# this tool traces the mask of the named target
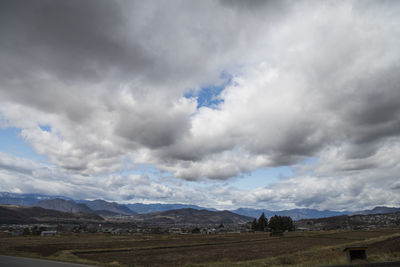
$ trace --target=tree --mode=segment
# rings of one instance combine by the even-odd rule
[[[294,231],[295,229],[295,227],[292,218],[288,216],[284,216],[283,218],[282,216],[282,228],[285,230],[290,231]]]
[[[197,228],[192,229],[192,233],[195,234],[199,234],[200,233],[200,229],[196,227]]]
[[[270,218],[269,223],[269,228],[274,232],[281,231],[281,220],[280,216],[274,215],[274,216]]]
[[[252,230],[256,231],[258,226],[257,221],[257,220],[255,217],[252,223],[251,228]]]
[[[268,219],[266,218],[264,213],[262,213],[262,214],[258,220],[256,219],[254,219],[251,226],[252,230],[257,231],[265,231],[268,227]]]
[[[268,226],[268,222],[267,218],[266,218],[264,213],[262,213],[262,214],[258,220],[257,227],[258,230],[260,231],[264,231],[266,230]]]
[[[41,232],[38,226],[34,226],[31,230],[31,234],[34,235],[40,235],[41,233]]]
[[[292,231],[295,229],[293,221],[289,216],[280,216],[274,215],[276,216],[271,217],[269,223],[269,227],[273,232],[282,231]]]
[[[29,228],[27,227],[26,226],[23,230],[23,235],[30,235],[31,233]]]

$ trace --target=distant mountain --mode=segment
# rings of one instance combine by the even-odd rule
[[[259,218],[263,212],[268,217],[270,217],[266,214],[269,214],[270,211],[269,210],[261,209],[243,208],[237,208],[239,209],[231,210],[231,211],[237,214],[251,217],[255,218]]]
[[[186,225],[191,224],[195,225],[216,224],[234,224],[250,222],[253,218],[241,215],[236,214],[229,211],[215,211],[201,210],[189,208],[179,209],[152,213],[134,215],[130,217],[135,221],[154,224],[184,224]]]
[[[258,218],[264,211],[265,216],[269,218],[275,215],[282,216],[290,216],[293,220],[297,220],[309,218],[322,218],[335,216],[346,215],[351,214],[351,212],[343,212],[331,211],[327,210],[321,211],[313,209],[295,209],[278,211],[274,211],[263,209],[240,208],[232,211],[233,212],[242,215]]]
[[[24,206],[41,206],[62,211],[75,212],[79,211],[96,213],[105,216],[141,214],[188,208],[199,210],[217,211],[212,208],[206,208],[194,205],[178,204],[144,204],[140,203],[132,204],[119,204],[115,202],[109,202],[102,200],[96,200],[92,201],[84,200],[76,200],[75,202],[70,198],[62,196],[52,196],[36,194],[21,194],[5,192],[0,192],[0,204],[6,204]],[[237,214],[257,218],[264,212],[267,217],[271,217],[275,215],[286,216],[290,216],[294,220],[332,217],[333,216],[360,214],[383,214],[396,212],[400,211],[400,208],[390,207],[377,207],[371,210],[363,210],[355,212],[348,211],[340,212],[327,210],[321,211],[313,209],[296,209],[277,211],[273,211],[265,209],[261,209],[241,208],[230,211]],[[58,199],[58,202],[64,203],[50,204],[42,201]],[[84,206],[78,206],[82,204]]]
[[[52,199],[39,201],[33,204],[33,205],[37,207],[41,207],[45,209],[57,210],[58,211],[74,213],[79,212],[90,213],[94,213],[94,211],[84,204],[78,203],[72,200],[66,200],[58,198],[54,199]]]
[[[355,212],[352,214],[361,214],[365,215],[374,214],[382,214],[393,213],[400,212],[400,208],[390,207],[378,206],[371,210],[364,210]]]
[[[137,203],[133,204],[125,204],[125,206],[129,208],[131,210],[139,214],[143,214],[148,213],[165,211],[172,210],[181,209],[185,209],[189,208],[199,210],[203,210],[216,211],[216,209],[200,207],[201,206],[182,204],[159,204],[161,203],[153,204],[148,204]]]
[[[20,194],[4,192],[0,192],[0,204],[5,204],[23,206],[29,207],[30,206],[35,206],[55,210],[66,212],[80,212],[95,213],[104,216],[127,215],[132,215],[136,213],[125,206],[119,204],[115,202],[109,202],[102,200],[96,200],[92,201],[86,200],[81,200],[75,201],[69,198],[61,196],[52,196],[36,194]]]
[[[111,217],[121,215],[121,214],[106,210],[96,210],[95,212],[94,210],[95,214],[99,215],[103,217]]]
[[[127,207],[123,205],[121,205],[115,202],[109,202],[102,200],[98,199],[98,200],[89,201],[87,200],[83,200],[77,201],[84,204],[90,208],[98,213],[97,211],[103,211],[103,214],[105,214],[104,210],[112,213],[109,213],[110,214],[114,213],[116,215],[120,214],[121,215],[132,215],[137,213],[133,211]]]
[[[18,205],[21,206],[31,206],[35,203],[42,200],[46,200],[58,198],[62,199],[71,200],[71,199],[66,197],[60,196],[52,196],[37,194],[21,194],[5,192],[0,192],[0,204]]]
[[[46,209],[39,207],[22,207],[16,206],[0,205],[0,224],[11,224],[16,223],[20,224],[25,223],[50,222],[54,222],[55,221],[60,222],[61,220],[72,221],[101,221],[104,219],[99,216],[94,214],[80,213],[71,213],[56,211],[57,210]]]

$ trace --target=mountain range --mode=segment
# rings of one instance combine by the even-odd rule
[[[81,203],[81,205],[85,205],[96,212],[97,213],[104,213],[102,214],[109,212],[121,215],[132,215],[138,213],[124,205],[121,205],[115,202],[109,202],[102,200],[98,199],[96,200],[91,201],[85,200],[80,200],[76,202]]]
[[[73,199],[61,196],[52,196],[37,194],[23,194],[4,192],[0,192],[0,204],[6,204],[24,206],[32,206],[33,203],[37,203],[38,201],[58,198],[60,199],[71,200]]]
[[[368,215],[373,214],[380,214],[393,213],[400,212],[400,208],[390,207],[378,206],[371,210],[368,210],[358,211],[352,214]]]
[[[46,209],[39,207],[26,207],[6,205],[0,205],[0,224],[21,223],[25,224],[26,223],[51,222],[55,222],[59,223],[63,221],[73,222],[92,221],[101,221],[105,219],[95,214],[86,213],[78,212],[74,213],[68,212],[63,212],[51,209]]]
[[[103,216],[128,215],[132,215],[137,213],[127,207],[114,202],[109,202],[102,200],[84,201],[80,201],[76,202],[72,200],[68,200],[58,198],[52,199],[42,200],[32,204],[32,206],[43,207],[41,208],[56,210],[58,211],[76,213],[74,212],[92,213],[97,214]],[[78,202],[84,202],[84,204]]]
[[[216,209],[203,207],[194,205],[178,204],[145,204],[141,203],[129,204],[121,204],[114,202],[109,202],[102,200],[73,200],[69,198],[61,196],[51,196],[36,194],[20,194],[5,192],[0,192],[0,204],[6,204],[24,206],[30,207],[34,206],[66,212],[75,212],[94,213],[103,216],[128,215],[154,213],[180,209],[189,209],[211,211],[217,211]],[[284,216],[290,216],[293,220],[321,218],[344,215],[367,214],[379,214],[399,212],[400,208],[388,207],[375,207],[374,209],[357,211],[342,211],[342,212],[327,210],[322,211],[314,209],[293,209],[289,210],[275,211],[264,209],[241,208],[229,211],[236,214],[254,218],[258,218],[263,212],[267,218],[275,215]]]
[[[125,206],[139,214],[157,212],[172,210],[189,208],[199,210],[203,210],[216,211],[216,209],[210,208],[206,208],[195,205],[177,204],[162,204],[158,203],[154,204],[148,204],[136,203],[134,204],[125,204]]]
[[[73,213],[80,212],[90,213],[94,213],[92,209],[91,209],[87,206],[83,204],[76,203],[75,201],[71,200],[66,200],[58,198],[54,198],[56,199],[52,199],[42,200],[32,204],[32,206],[39,207],[46,209],[57,210],[57,211]]]
[[[195,225],[202,224],[200,225],[211,224],[238,224],[250,222],[254,218],[241,215],[239,215],[229,211],[217,211],[201,210],[190,208],[186,208],[182,209],[178,209],[151,213],[141,214],[130,216],[136,222],[151,222],[151,224],[162,225],[166,225],[170,224],[175,225]]]
[[[321,211],[314,209],[296,209],[277,211],[273,211],[265,209],[240,208],[232,211],[232,212],[242,215],[254,217],[258,218],[262,213],[269,218],[275,215],[282,216],[290,216],[294,220],[298,220],[308,218],[322,218],[336,216],[353,214],[353,212],[346,211],[342,212],[326,210]]]

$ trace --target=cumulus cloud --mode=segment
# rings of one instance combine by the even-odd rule
[[[303,175],[280,182],[273,187],[256,190],[253,197],[244,197],[250,203],[284,200],[292,206],[330,207],[337,197],[346,205],[351,201],[367,199],[375,203],[383,201],[372,198],[377,179],[387,185],[382,188],[394,193],[398,185],[388,185],[398,177],[387,170],[398,167],[392,160],[399,145],[400,119],[399,61],[400,33],[399,4],[395,2],[353,1],[342,2],[290,1],[202,1],[191,3],[184,1],[45,1],[20,1],[3,1],[0,5],[0,91],[0,128],[12,126],[20,128],[22,138],[40,154],[47,156],[58,172],[66,173],[62,181],[91,181],[98,175],[110,177],[105,183],[125,196],[153,196],[178,199],[178,189],[164,188],[163,181],[159,184],[111,175],[141,163],[150,164],[179,178],[193,181],[206,179],[223,180],[259,169],[285,165],[294,166],[298,170],[311,168],[312,175]],[[228,84],[217,96],[218,104],[198,108],[196,93],[213,84]],[[31,173],[35,169],[1,163],[2,170],[15,171],[26,179],[40,179]],[[309,157],[318,158],[318,164],[311,166],[298,166]],[[226,203],[217,195],[231,195],[219,192],[212,198],[219,203]],[[352,180],[366,185],[355,191]],[[315,193],[302,196],[311,187]],[[221,73],[228,73],[233,78],[228,80]],[[137,184],[137,189],[131,189],[129,184]],[[326,201],[321,201],[322,195],[329,196]]]

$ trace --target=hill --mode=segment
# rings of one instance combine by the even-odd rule
[[[185,209],[189,208],[199,210],[205,210],[216,211],[216,209],[208,208],[201,207],[196,205],[178,204],[162,204],[158,203],[154,204],[148,204],[136,203],[134,204],[125,204],[125,206],[129,208],[131,210],[139,214],[140,214],[165,211],[172,210],[181,209]]]
[[[355,212],[354,214],[362,214],[366,215],[371,214],[380,214],[393,213],[400,212],[400,208],[390,207],[378,206],[371,210],[364,210]]]
[[[82,213],[72,213],[56,211],[57,210],[46,209],[39,207],[22,207],[16,206],[0,205],[0,224],[22,224],[27,223],[48,222],[52,222],[56,221],[59,222],[63,220],[70,221],[101,221],[104,219],[99,216],[94,214]]]
[[[21,206],[31,206],[39,201],[43,200],[56,199],[54,198],[67,199],[71,200],[70,199],[66,197],[60,196],[52,196],[37,194],[21,194],[6,192],[0,192],[0,204],[16,205]]]
[[[99,212],[103,214],[126,215],[131,215],[136,214],[136,212],[123,205],[121,205],[115,202],[109,202],[102,200],[98,199],[93,201],[83,200],[77,202],[83,203],[98,214],[99,214]],[[109,216],[111,215],[106,215]]]
[[[76,211],[91,212],[105,216],[141,214],[188,208],[199,210],[203,210],[216,211],[216,209],[203,207],[195,205],[179,204],[145,204],[141,203],[129,204],[121,204],[114,202],[109,202],[102,200],[75,200],[75,206],[72,199],[62,196],[52,196],[36,194],[20,194],[5,192],[0,192],[0,204],[7,204],[23,206],[37,206],[37,205],[62,211]],[[374,209],[357,211],[358,212],[349,211],[337,212],[339,211],[308,209],[296,209],[276,211],[265,209],[239,208],[230,211],[237,214],[257,218],[264,212],[268,218],[276,215],[285,216],[289,216],[294,220],[332,217],[335,216],[361,214],[380,214],[398,212],[400,208],[390,207],[375,207]],[[63,204],[51,206],[46,200],[53,200],[56,199],[68,201],[68,204]],[[86,206],[76,206],[83,203]]]
[[[130,216],[134,221],[160,225],[164,224],[189,225],[194,225],[217,224],[234,224],[245,223],[250,222],[253,218],[245,216],[236,214],[229,211],[216,211],[200,210],[189,208],[184,209],[179,209],[153,213],[141,214]]]
[[[37,207],[41,207],[45,209],[50,209],[65,212],[75,213],[78,212],[90,213],[94,213],[93,210],[84,204],[80,204],[75,202],[72,200],[63,200],[65,199],[55,198],[57,199],[44,200],[34,203],[33,205]]]
[[[275,215],[282,216],[290,216],[293,220],[297,220],[309,218],[322,218],[335,216],[346,215],[351,214],[351,212],[340,212],[327,210],[321,211],[313,209],[296,209],[277,211],[273,211],[265,209],[238,208],[240,209],[233,210],[232,212],[242,215],[258,218],[263,212],[267,218],[269,218]]]

